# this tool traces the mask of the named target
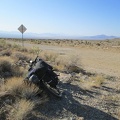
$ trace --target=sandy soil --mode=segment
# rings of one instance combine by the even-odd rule
[[[69,55],[67,56],[71,55],[75,55],[80,58],[81,64],[85,70],[92,72],[102,73],[108,75],[119,77],[120,77],[120,54],[119,52],[115,52],[110,50],[99,49],[95,48],[96,49],[85,48],[81,48],[67,47],[53,46],[49,45],[51,46],[46,45],[34,44],[26,43],[25,41],[24,46],[26,47],[30,47],[30,48],[34,47],[38,47],[43,50],[47,50],[56,52],[62,54]],[[6,41],[8,42],[17,44],[22,45],[22,43],[18,42]]]
[[[62,73],[58,71],[60,82],[59,87],[60,85],[60,89],[62,92],[62,97],[63,98],[59,99],[47,93],[49,99],[48,101],[43,104],[39,105],[31,114],[32,114],[31,118],[28,120],[120,120],[120,86],[120,78],[116,78],[120,76],[120,53],[107,49],[108,50],[103,49],[82,47],[81,48],[67,47],[53,46],[43,45],[39,45],[35,44],[25,43],[24,46],[32,48],[33,47],[38,47],[43,50],[47,50],[56,52],[60,54],[60,55],[64,55],[71,56],[71,55],[76,56],[80,59],[80,63],[85,70],[104,74],[105,80],[99,87],[95,86],[91,88],[90,88],[88,83],[87,85],[87,80],[93,76],[86,75],[88,74],[68,73]],[[46,94],[44,91],[41,95],[41,97],[45,95]],[[15,44],[19,44],[22,45],[22,43],[17,42]],[[14,44],[15,43],[14,42],[8,41],[9,42]],[[83,83],[84,80],[85,84],[81,84]],[[106,76],[106,75],[110,75],[111,76]],[[117,77],[112,77],[115,76]]]

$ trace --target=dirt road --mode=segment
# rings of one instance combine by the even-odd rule
[[[73,55],[79,57],[79,58],[84,69],[88,71],[100,73],[103,73],[107,75],[115,76],[120,77],[120,53],[107,50],[107,51],[103,49],[98,49],[82,48],[66,47],[55,46],[47,45],[34,44],[26,43],[25,41],[24,46],[27,47],[31,47],[29,48],[38,47],[43,50],[47,50],[57,52],[57,53],[64,54],[70,56],[68,55]],[[13,44],[17,44],[22,45],[22,43],[18,42],[6,41],[9,42]]]

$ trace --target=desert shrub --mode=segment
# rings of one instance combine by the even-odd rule
[[[81,86],[85,89],[91,89],[93,87],[99,87],[105,82],[105,78],[101,75],[96,75],[92,76],[86,78],[88,79],[83,80],[85,79],[80,79],[81,83],[82,83]]]
[[[5,50],[11,48],[11,44],[7,43],[5,40],[1,40],[0,43],[0,51]]]
[[[57,57],[55,61],[54,68],[55,69],[59,71],[65,71],[65,70],[67,63],[67,58],[64,56],[60,56],[58,57]]]
[[[102,45],[100,43],[96,43],[97,47],[98,46]]]
[[[0,40],[0,46],[5,46],[6,44],[5,40]]]
[[[37,55],[41,52],[43,51],[38,47],[34,47],[28,50],[30,54],[31,53],[35,55]]]
[[[120,41],[118,41],[118,46],[120,46]]]
[[[0,60],[0,75],[4,77],[8,77],[12,76],[12,67],[10,62],[5,60]]]
[[[36,86],[34,84],[28,85],[30,84],[25,84],[22,77],[14,77],[9,79],[6,82],[0,86],[0,99],[3,98],[4,98],[4,100],[0,102],[5,102],[7,100],[10,104],[11,110],[13,109],[12,106],[13,108],[13,104],[17,99],[17,101],[22,99],[26,100],[30,100],[33,104],[34,103],[35,106],[41,104],[42,104],[48,100],[47,96],[46,95],[45,93],[43,97],[38,97],[37,94],[41,94],[41,90]],[[6,108],[8,108],[8,104],[7,106],[4,106],[4,110],[7,109],[6,112],[7,110],[10,115],[11,113],[12,112]],[[4,111],[0,111],[0,116],[3,112]],[[12,98],[10,102],[10,97]],[[15,120],[17,119],[17,115],[16,118]],[[11,116],[12,115],[8,116],[11,117]],[[22,106],[25,107],[27,106]],[[12,114],[13,115],[16,113]]]
[[[1,107],[0,114],[1,117],[4,118],[11,120],[17,120],[30,119],[28,118],[32,116],[30,115],[29,115],[32,111],[34,107],[35,107],[39,104],[41,104],[47,101],[48,100],[45,95],[43,98],[42,98],[35,96],[38,94],[38,90],[40,90],[39,88],[32,84],[31,85],[27,84],[26,85],[23,81],[23,78],[19,77],[14,77],[9,79],[1,86],[0,87],[0,93],[4,93],[5,94],[0,94],[1,95],[0,98],[4,98],[4,100],[0,102],[4,102],[4,106]],[[13,97],[12,98],[10,102],[10,98],[9,96]],[[14,102],[13,100],[14,98]]]
[[[3,49],[2,46],[0,46],[0,53]]]
[[[14,65],[9,61],[10,59],[9,57],[8,60],[6,60],[3,58],[4,59],[0,59],[0,75],[4,77],[18,76],[22,76],[23,73],[20,71],[19,67]]]
[[[22,52],[28,52],[28,49],[24,47],[23,47],[20,45],[14,43],[13,46],[11,43],[11,47],[14,51],[15,50]]]
[[[6,72],[11,72],[11,63],[8,61],[0,61],[0,73],[3,72],[3,73]]]
[[[11,94],[13,96],[17,95],[16,94],[20,95],[18,94],[21,89],[20,89],[22,85],[22,80],[20,78],[14,77],[15,78],[11,78],[6,81],[5,84],[2,85],[0,89],[1,92],[5,92]]]
[[[2,52],[1,50],[0,56],[11,56],[12,52],[9,50],[3,50]]]
[[[95,87],[100,87],[101,85],[101,83],[102,85],[105,80],[103,76],[99,75],[96,76],[94,76],[90,78],[91,83],[92,81],[92,86]]]
[[[10,95],[15,96],[17,97],[15,98],[21,98],[35,100],[35,99],[37,100],[37,96],[35,95],[39,94],[37,93],[41,91],[38,87],[33,84],[29,85],[30,84],[25,84],[25,82],[24,82],[22,77],[13,77],[9,79],[5,82],[5,84],[1,86],[0,91],[1,92],[9,93]],[[41,101],[35,101],[38,103],[41,103]]]
[[[69,65],[65,67],[67,68],[66,69],[68,73],[72,73],[73,72],[78,73],[87,74],[85,70],[82,68],[75,65]]]
[[[19,52],[15,52],[13,55],[13,58],[17,60],[15,61],[23,60],[21,61],[25,60],[23,61],[29,61],[30,59],[29,55]]]
[[[60,56],[56,58],[54,67],[55,67],[56,70],[68,72],[68,73],[75,72],[77,73],[85,71],[82,69],[81,63],[80,65],[80,60],[79,56],[69,55],[71,56]]]
[[[58,53],[57,53],[50,51],[45,51],[41,52],[40,56],[46,61],[55,62],[58,56],[59,56]]]
[[[17,51],[24,52],[28,52],[28,49],[26,48],[21,48]]]
[[[7,105],[5,109],[6,109],[7,112],[8,110],[7,119],[10,120],[25,120],[26,118],[26,120],[30,118],[26,117],[31,113],[35,105],[34,106],[34,102],[24,99],[20,99],[22,100],[17,100],[14,104],[10,105]]]
[[[12,48],[17,49],[15,50],[20,50],[21,48],[21,46],[17,44],[14,43],[12,46]]]

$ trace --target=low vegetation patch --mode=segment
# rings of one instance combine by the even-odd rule
[[[65,95],[66,95],[65,102],[63,99],[63,102],[68,103],[69,106],[70,104],[70,112],[72,112],[72,105],[74,105],[75,100],[72,95],[75,95],[72,91],[77,91],[74,93],[88,90],[88,92],[95,89],[99,91],[103,84],[106,83],[106,79],[109,80],[113,81],[112,77],[109,78],[109,79],[102,75],[95,74],[89,73],[83,69],[83,67],[80,60],[80,55],[70,55],[68,56],[64,54],[60,54],[55,52],[47,51],[40,50],[39,48],[27,49],[25,49],[15,43],[14,45],[8,44],[3,40],[0,43],[0,119],[3,120],[24,120],[31,119],[33,111],[35,108],[44,103],[48,100],[48,98],[46,94],[42,93],[42,97],[38,97],[37,95],[41,96],[41,90],[36,86],[32,84],[26,84],[23,80],[26,73],[27,67],[23,66],[22,67],[23,61],[27,61],[27,62],[31,59],[35,60],[34,59],[37,55],[54,67],[54,69],[58,71],[59,73],[62,72],[63,76],[63,80],[64,82],[69,82],[68,86],[64,86],[67,84],[65,83],[63,86],[65,90],[66,91]],[[88,46],[104,47],[102,43],[97,41],[96,43],[92,44],[92,42],[74,40],[76,41],[68,40],[59,41],[61,40],[55,40],[51,41],[47,40],[44,41],[40,40],[41,41],[36,41],[37,44],[47,44],[64,46],[68,45],[72,47],[77,47],[81,44],[81,47]],[[119,97],[117,95],[113,96],[111,94],[109,95],[103,96],[102,100],[109,104],[112,100],[112,103],[117,102],[119,101]],[[87,95],[83,95],[83,103],[89,100],[89,95],[85,94]],[[115,92],[119,93],[120,89],[119,88],[119,83],[116,87]],[[118,108],[115,115],[120,116],[120,111]],[[80,103],[82,100],[82,94],[79,94],[81,99],[80,98]],[[70,103],[68,102],[68,98],[70,98]],[[111,44],[111,41],[106,43]],[[72,81],[68,80],[69,78],[73,80]],[[96,94],[96,98],[98,97],[99,99],[99,95],[97,96]],[[76,94],[77,97],[79,97],[78,94]],[[69,91],[71,92],[67,91],[66,90],[71,90]],[[65,79],[65,75],[66,73],[66,77]],[[86,101],[84,101],[85,98]],[[68,108],[67,106],[66,109]],[[59,111],[62,112],[64,111]]]
[[[0,54],[0,56],[11,56],[12,52],[11,51],[7,49],[8,50],[2,50]]]
[[[93,75],[95,76],[87,77],[87,78],[83,80],[84,79],[80,79],[81,84],[82,82],[82,87],[85,89],[91,89],[93,87],[99,87],[105,82],[105,78],[103,76],[99,75]]]
[[[0,118],[3,120],[22,120],[27,119],[25,120],[31,119],[29,117],[32,111],[35,106],[35,102],[29,100],[23,99],[18,99],[20,100],[16,100],[13,104],[9,104],[5,103],[3,107],[1,108],[0,113],[1,117]]]
[[[5,93],[8,94],[8,93],[12,95],[13,96],[15,96],[19,98],[32,99],[37,95],[38,91],[40,92],[39,88],[37,87],[33,84],[29,85],[30,84],[25,84],[25,82],[24,82],[22,77],[14,77],[9,79],[5,82],[6,83],[2,85],[0,89],[0,91]]]
[[[30,115],[31,116],[32,109],[35,108],[37,104],[38,105],[42,104],[48,100],[45,94],[44,97],[41,98],[37,96],[38,92],[40,93],[40,89],[34,85],[32,83],[31,85],[27,84],[24,83],[22,78],[18,77],[12,77],[14,78],[6,79],[8,80],[4,83],[1,83],[0,86],[0,108],[1,106],[0,114],[1,118],[4,118],[1,120],[18,120],[29,119]]]
[[[56,58],[57,59],[59,55],[57,53],[49,51],[42,51],[40,54],[40,55],[45,61],[56,62]]]
[[[21,76],[24,74],[19,70],[21,69],[17,66],[13,64],[13,60],[11,58],[7,57],[4,57],[0,58],[0,76],[2,76],[6,78],[7,77],[17,76]]]

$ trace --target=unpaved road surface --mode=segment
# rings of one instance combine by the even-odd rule
[[[34,44],[26,43],[25,41],[24,45],[25,47],[34,48],[32,47],[37,47],[41,49],[42,50],[46,50],[53,51],[58,53],[67,55],[70,56],[68,55],[73,55],[78,57],[78,55],[81,62],[81,64],[85,70],[92,72],[102,73],[108,75],[120,77],[120,52],[116,52],[107,50],[107,51],[103,49],[94,49],[82,48],[66,47],[55,46],[47,45]],[[18,42],[6,41],[9,42],[13,44],[17,44],[22,45],[22,43],[20,42]]]

